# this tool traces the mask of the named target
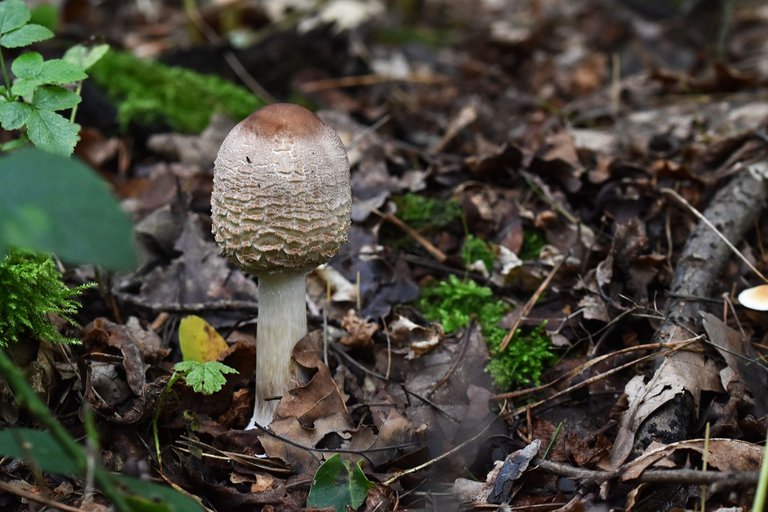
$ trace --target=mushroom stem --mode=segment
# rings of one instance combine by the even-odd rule
[[[253,416],[246,429],[254,429],[256,423],[265,427],[271,422],[279,400],[264,400],[281,396],[295,385],[295,373],[291,360],[292,350],[296,342],[307,334],[305,271],[301,271],[259,276],[258,289],[259,310],[258,317],[256,359],[256,396]]]

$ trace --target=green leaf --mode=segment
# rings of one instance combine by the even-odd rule
[[[39,110],[35,109],[30,114],[27,120],[27,134],[30,140],[40,149],[65,156],[71,155],[79,138],[79,125],[71,122],[60,114],[47,110]]]
[[[184,376],[185,383],[197,392],[209,395],[219,391],[226,383],[225,374],[239,373],[235,369],[216,361],[199,362],[195,361],[182,361],[174,365],[173,370]]]
[[[49,29],[41,25],[33,24],[28,24],[0,36],[0,46],[7,48],[17,48],[30,45],[34,43],[52,38],[54,35]]]
[[[23,0],[7,0],[0,3],[0,34],[5,34],[26,24],[31,17],[31,13]]]
[[[171,488],[118,474],[116,480],[122,484],[133,494],[125,496],[134,510],[144,512],[201,512],[205,509],[194,499]]]
[[[110,191],[106,183],[80,161],[30,148],[24,148],[0,159],[0,246],[15,246],[55,253],[65,261],[77,264],[92,263],[114,270],[132,268],[136,262],[135,250],[132,243],[132,223]]]
[[[59,14],[59,8],[55,5],[49,3],[45,3],[32,8],[30,21],[33,23],[39,24],[44,26],[53,32],[56,32],[59,22],[60,15]]]
[[[0,103],[0,125],[6,130],[13,130],[21,128],[22,126],[26,124],[33,109],[30,105],[22,102],[17,102],[8,102]]]
[[[74,64],[84,70],[88,69],[95,64],[109,51],[110,47],[108,44],[102,44],[91,47],[87,47],[81,44],[78,44],[68,49],[62,58],[67,62]]]
[[[36,52],[28,52],[16,58],[12,64],[11,69],[15,76],[14,82],[11,88],[12,95],[23,96],[33,91],[38,86],[42,84],[42,80],[40,80],[39,75],[42,70],[42,66],[44,61],[42,55]]]
[[[15,77],[11,90],[12,94],[19,96],[26,96],[30,94],[40,85],[51,84],[61,85],[85,79],[87,76],[84,71],[77,66],[61,59],[52,59],[45,62],[38,52],[28,52],[15,59],[11,67]]]
[[[41,471],[60,474],[74,475],[80,473],[76,462],[70,459],[48,432],[21,428],[12,429],[0,430],[0,455],[26,461]]]
[[[88,75],[78,66],[60,59],[52,59],[44,62],[41,70],[40,77],[46,84],[55,84],[62,85],[86,79]]]
[[[80,96],[76,93],[67,89],[57,86],[44,86],[35,90],[32,103],[37,109],[53,111],[72,108],[81,102]]]
[[[345,512],[348,506],[356,509],[363,504],[369,491],[375,485],[366,478],[359,463],[352,465],[347,461],[342,461],[339,455],[335,454],[320,466],[314,476],[307,501],[307,506],[320,508],[333,506],[337,512]]]

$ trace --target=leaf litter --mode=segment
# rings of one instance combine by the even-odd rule
[[[314,472],[338,454],[344,468],[359,467],[374,485],[359,510],[472,509],[505,502],[522,510],[591,510],[601,505],[641,510],[691,509],[704,499],[713,507],[749,508],[766,431],[762,353],[768,321],[734,302],[737,291],[760,282],[744,262],[713,241],[696,246],[698,218],[664,189],[670,189],[722,230],[752,265],[765,272],[767,227],[759,224],[760,203],[736,214],[723,191],[740,176],[755,174],[751,190],[766,186],[757,169],[766,162],[766,68],[757,58],[768,46],[758,31],[768,25],[766,9],[752,2],[736,3],[727,21],[707,12],[704,2],[690,2],[690,9],[615,1],[610,10],[593,0],[570,2],[508,0],[473,2],[446,1],[386,10],[355,27],[312,25],[330,14],[297,9],[288,25],[272,24],[278,12],[243,2],[198,2],[198,15],[216,30],[251,41],[232,53],[272,95],[314,104],[350,148],[354,205],[350,241],[329,265],[307,276],[311,332],[293,350],[302,383],[280,399],[275,420],[263,430],[243,431],[253,407],[252,379],[258,299],[254,282],[221,258],[210,234],[211,161],[232,120],[216,116],[200,135],[169,133],[166,126],[133,126],[122,132],[108,131],[109,118],[93,126],[76,151],[112,183],[134,217],[142,267],[83,297],[79,347],[68,346],[52,356],[59,379],[49,389],[48,400],[70,430],[83,432],[76,413],[83,401],[97,412],[103,462],[112,470],[162,476],[219,510],[297,510],[305,508]],[[235,75],[217,46],[197,43],[183,12],[169,2],[156,2],[154,15],[138,2],[120,4],[107,31],[129,51],[231,78]],[[217,358],[240,372],[208,399],[176,384],[158,420],[164,465],[159,467],[147,442],[158,396],[179,359],[179,323],[197,314],[225,339],[228,349]],[[427,317],[417,301],[430,286],[452,278],[486,287],[508,310],[498,325],[482,325],[479,309],[454,331]],[[487,345],[489,328],[503,329],[509,338],[528,335],[543,323],[555,357],[539,378],[503,388],[496,387],[486,366],[501,348]],[[62,19],[88,33],[105,20],[105,8],[68,2]],[[86,94],[81,106],[83,119],[114,116],[114,109],[102,108]],[[463,259],[469,237],[486,245],[489,262]],[[71,478],[71,489],[47,483],[57,501],[76,498],[84,484]],[[21,511],[24,500],[1,490],[4,509]],[[25,481],[19,467],[3,462],[4,470],[17,483]],[[26,424],[26,417],[3,413],[4,425]],[[71,270],[81,281],[97,275],[85,267]],[[18,358],[34,374],[35,356]],[[710,34],[727,30],[722,49]],[[348,1],[349,8],[365,10],[361,1]],[[707,286],[682,286],[690,278]]]

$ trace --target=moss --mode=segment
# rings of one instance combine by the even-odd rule
[[[468,265],[469,265],[480,259],[484,263],[485,267],[488,271],[493,269],[494,253],[487,243],[481,239],[471,235],[467,235],[462,246],[461,253],[462,260]]]
[[[52,259],[47,255],[15,249],[11,249],[0,262],[0,288],[3,292],[0,296],[0,347],[6,346],[8,342],[16,342],[25,335],[52,342],[63,343],[79,342],[75,339],[64,337],[48,319],[47,314],[55,314],[71,322],[71,315],[75,313],[79,305],[75,299],[88,285],[69,289],[64,283]]]
[[[378,43],[395,45],[418,44],[436,48],[449,46],[458,42],[459,38],[455,32],[449,29],[442,29],[425,26],[400,26],[380,29],[375,32],[374,36]]]
[[[447,200],[437,199],[427,197],[412,193],[407,193],[394,199],[398,209],[398,217],[415,229],[423,231],[435,230],[447,227],[461,219],[462,212],[460,204],[456,201],[451,199]]]
[[[419,304],[422,311],[427,318],[441,323],[447,333],[451,334],[468,325],[473,316],[480,326],[491,355],[491,359],[486,368],[498,389],[505,390],[518,385],[539,384],[543,368],[557,357],[551,350],[550,339],[546,332],[544,323],[530,330],[518,329],[509,344],[503,352],[499,352],[499,347],[507,331],[498,325],[508,308],[505,303],[493,297],[492,290],[471,280],[461,280],[453,275],[447,279],[424,289]]]
[[[503,329],[491,336],[486,336],[486,341],[492,354],[492,358],[486,368],[498,388],[503,389],[510,389],[516,384],[540,384],[541,373],[545,367],[556,359],[556,355],[551,351],[551,340],[545,329],[546,321],[531,329],[518,329],[504,351],[499,354],[498,349],[506,333]]]
[[[122,130],[132,124],[145,125],[166,124],[176,131],[187,133],[199,133],[208,125],[211,117],[216,112],[220,112],[240,121],[265,103],[246,89],[213,75],[204,75],[185,68],[173,67],[149,60],[140,59],[127,52],[109,51],[91,70],[91,75],[95,82],[106,91],[117,106],[119,122]]]
[[[546,243],[546,236],[540,231],[535,229],[523,231],[523,243],[519,256],[523,261],[539,259],[540,252]]]

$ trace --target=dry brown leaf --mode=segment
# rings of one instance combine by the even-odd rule
[[[417,358],[431,351],[437,347],[443,335],[442,327],[436,323],[425,326],[420,325],[416,323],[404,316],[400,315],[389,326],[389,334],[392,341],[396,346],[407,347],[408,352],[405,359],[412,359]]]
[[[320,348],[321,331],[317,330],[310,333],[297,343],[293,350],[293,357],[297,364],[308,371],[301,372],[312,374],[308,381],[296,388],[292,389],[282,397],[275,412],[275,420],[290,418],[297,418],[304,425],[311,426],[316,420],[338,414],[347,415],[347,410],[342,395],[331,375],[329,369],[322,361],[322,352]]]
[[[339,341],[342,345],[358,349],[369,350],[373,347],[373,341],[372,337],[379,327],[377,323],[367,321],[359,317],[354,309],[349,309],[341,322],[342,328],[346,330],[349,334],[340,338]]]
[[[759,361],[759,356],[750,342],[737,331],[727,326],[722,320],[707,312],[701,312],[704,327],[711,342],[735,374],[735,378],[742,379],[754,400],[756,417],[762,417],[768,409],[768,395],[765,391],[768,387],[768,373]],[[723,381],[723,386],[728,388],[728,383]]]
[[[627,383],[625,390],[629,404],[628,408],[622,415],[610,462],[613,468],[620,466],[628,456],[632,448],[636,431],[646,418],[659,408],[680,393],[686,392],[691,394],[698,410],[701,391],[706,390],[722,392],[719,376],[719,370],[714,361],[699,354],[687,351],[679,351],[666,358],[649,382],[645,384],[643,376],[636,376]]]

